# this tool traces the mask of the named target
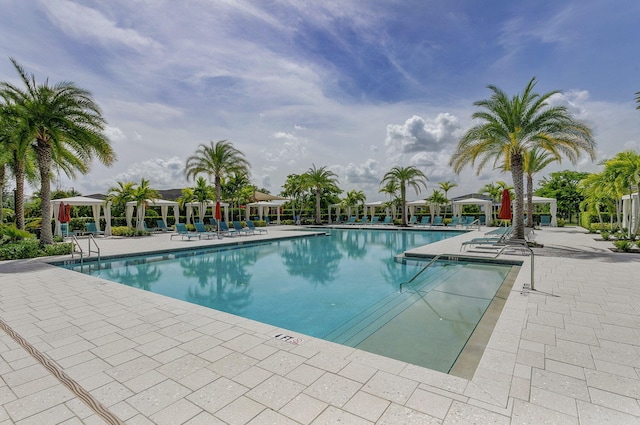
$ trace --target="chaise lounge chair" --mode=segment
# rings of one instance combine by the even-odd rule
[[[85,233],[90,234],[94,235],[92,236],[104,235],[103,231],[98,230],[95,222],[88,222],[86,223],[85,224],[86,231]]]
[[[196,232],[202,236],[206,236],[208,240],[212,237],[214,237],[218,238],[218,233],[216,232],[211,232],[206,229],[205,225],[201,222],[196,222],[195,224]]]
[[[393,225],[392,217],[390,216],[385,216],[385,218],[382,224],[387,225]]]
[[[431,216],[427,215],[423,216],[422,216],[421,220],[418,224],[418,226],[423,227],[429,226],[431,223]]]
[[[222,235],[231,236],[235,236],[240,234],[234,229],[230,229],[227,224],[227,223],[223,221],[219,221],[219,226],[220,232]]]
[[[549,227],[551,224],[551,217],[548,215],[541,215],[540,218],[540,227],[545,226]]]
[[[256,227],[252,220],[247,220],[246,223],[247,227],[255,234],[256,232],[259,234],[264,234],[268,233],[267,229],[265,228],[260,227]]]
[[[441,216],[435,216],[433,221],[431,224],[431,226],[444,226],[443,219],[443,217]]]
[[[163,232],[167,232],[171,230],[166,224],[164,221],[164,220],[159,219],[158,221],[157,219],[157,229]]]
[[[240,222],[238,221],[232,221],[232,224],[237,234],[242,235],[249,235],[254,234],[252,230],[248,228],[244,228]]]
[[[196,238],[201,239],[201,235],[197,233],[188,231],[185,224],[183,223],[176,223],[175,225],[176,231],[176,233],[171,234],[170,239],[172,240],[174,236],[180,236],[183,240],[186,236],[190,241],[192,237],[193,238]]]

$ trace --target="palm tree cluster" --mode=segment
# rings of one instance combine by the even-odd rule
[[[297,204],[301,211],[307,201],[313,199],[315,215],[314,221],[317,225],[321,223],[321,215],[322,201],[333,203],[336,197],[341,191],[338,187],[338,182],[337,175],[325,166],[318,168],[313,164],[304,174],[292,174],[287,177],[281,195],[292,199],[293,210]]]
[[[640,154],[630,149],[616,154],[613,158],[600,162],[604,167],[603,172],[590,174],[578,184],[584,199],[581,206],[585,210],[590,212],[598,217],[602,227],[603,224],[603,212],[608,213],[612,224],[615,216],[615,227],[622,230],[622,222],[621,217],[624,212],[622,208],[622,196],[640,193]],[[629,238],[636,238],[638,231],[639,224],[637,219],[632,221],[627,229]],[[635,210],[630,212],[633,217],[640,217],[640,205],[635,201],[632,205]]]
[[[241,151],[234,147],[232,143],[226,140],[222,140],[215,143],[212,141],[208,144],[200,144],[193,155],[187,158],[186,162],[185,173],[188,178],[194,178],[203,174],[207,175],[209,178],[213,177],[215,193],[216,204],[220,204],[222,197],[221,190],[222,182],[225,177],[241,176],[248,176],[250,165]]]
[[[584,151],[595,160],[595,143],[590,128],[585,124],[573,118],[565,106],[550,106],[549,98],[561,92],[553,91],[542,94],[535,93],[536,78],[532,78],[522,93],[511,97],[494,85],[487,86],[493,93],[489,99],[477,101],[473,104],[482,109],[471,115],[477,123],[463,135],[450,161],[457,174],[467,165],[476,166],[478,174],[488,163],[493,163],[494,167],[511,171],[515,193],[514,224],[514,233],[517,238],[524,238],[524,173],[527,166],[534,173],[533,161],[526,158],[538,149],[534,155],[548,154],[545,160],[552,158],[559,161],[563,155],[574,164]]]
[[[107,200],[112,202],[113,211],[124,212],[128,202],[135,201],[137,218],[136,223],[136,230],[141,231],[145,228],[143,222],[145,215],[145,209],[149,200],[158,199],[160,198],[159,192],[150,186],[150,181],[142,178],[140,184],[132,182],[117,182],[118,185],[108,188]]]
[[[49,220],[51,213],[51,176],[53,171],[61,171],[70,177],[75,177],[76,173],[87,174],[90,169],[91,162],[94,157],[107,166],[115,162],[115,154],[104,132],[106,122],[98,105],[90,92],[66,81],[51,85],[48,81],[38,84],[33,74],[29,75],[15,60],[10,59],[20,78],[22,85],[17,85],[7,82],[0,82],[0,160],[0,183],[4,183],[5,173],[7,169],[13,174],[16,184],[16,224],[19,229],[24,229],[24,180],[40,181],[41,213],[42,221],[41,244],[53,244],[53,235]]]

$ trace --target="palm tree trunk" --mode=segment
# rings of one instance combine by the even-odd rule
[[[5,178],[5,170],[6,170],[4,165],[1,165],[0,168],[0,226],[3,222],[4,224],[3,203],[3,193]]]
[[[401,216],[402,221],[402,226],[407,226],[407,221],[406,198],[406,189],[404,183],[403,183],[401,187],[401,197],[402,213],[401,211],[402,217]]]
[[[524,239],[524,224],[523,220],[524,212],[524,203],[523,158],[521,154],[515,153],[511,155],[511,168],[516,200],[513,221],[515,239]]]
[[[321,202],[320,195],[320,189],[316,188],[315,192],[316,202],[316,216],[315,223],[317,224],[321,224],[321,214],[320,209],[321,205],[320,200]]]
[[[40,195],[41,199],[41,224],[40,245],[46,245],[53,244],[53,237],[51,225],[51,195],[50,180],[52,157],[50,144],[39,139],[36,146],[37,159],[40,173],[41,185]]]
[[[15,165],[15,176],[16,182],[15,197],[14,202],[15,200],[15,213],[16,227],[21,230],[24,230],[25,226],[24,207],[24,186],[25,174],[24,163],[21,161],[17,161]]]
[[[533,221],[533,203],[532,199],[533,195],[533,178],[531,174],[527,174],[527,227],[534,228]]]

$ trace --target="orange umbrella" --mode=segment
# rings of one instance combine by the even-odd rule
[[[503,220],[511,220],[512,218],[511,205],[510,194],[508,189],[504,189],[502,195],[501,204],[500,209],[498,215],[498,219]]]

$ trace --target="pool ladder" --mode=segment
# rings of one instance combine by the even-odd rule
[[[534,285],[534,265],[535,257],[534,252],[529,246],[526,240],[522,239],[511,239],[507,245],[502,246],[495,256],[494,258],[498,258],[506,249],[513,249],[513,245],[520,245],[528,250],[531,258],[531,268],[530,285],[524,284],[523,287],[523,291],[536,291]]]
[[[406,282],[400,283],[399,289],[400,293],[402,293],[404,285],[408,285],[416,279],[427,269],[441,257],[441,254],[439,254],[434,257],[417,273],[408,281]]]
[[[100,249],[93,235],[94,234],[88,234],[88,257],[91,256],[92,250],[92,242],[95,247],[95,249],[93,252],[97,253],[98,257],[98,261],[100,261]],[[80,256],[80,262],[82,266],[84,258],[84,252],[81,247],[76,235],[70,235],[73,241],[71,255],[73,259],[74,257],[75,250],[74,246],[77,246]]]

